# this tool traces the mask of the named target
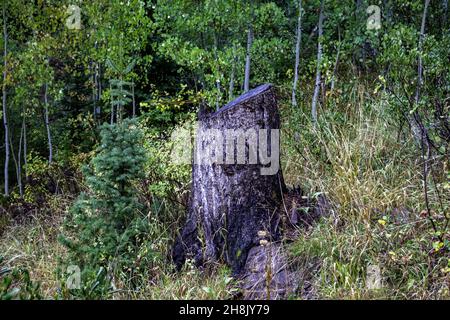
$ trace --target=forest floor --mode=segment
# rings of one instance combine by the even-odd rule
[[[300,186],[312,199],[324,193],[331,204],[331,214],[312,226],[297,229],[295,239],[286,239],[284,246],[292,265],[303,274],[298,278],[300,291],[288,298],[299,299],[403,299],[450,298],[450,263],[449,254],[435,245],[437,239],[424,212],[424,197],[420,155],[406,128],[400,135],[385,112],[387,106],[382,98],[369,98],[362,83],[354,87],[353,101],[327,106],[327,110],[321,110],[321,120],[317,127],[309,125],[307,110],[294,110],[283,100],[280,104],[282,119],[282,168],[284,177],[288,186]],[[66,298],[60,289],[57,271],[60,259],[66,255],[65,249],[56,239],[62,230],[62,222],[74,198],[57,194],[46,207],[34,208],[21,219],[8,219],[0,221],[0,251],[5,266],[29,269],[31,281],[39,283],[42,298]],[[188,264],[181,272],[175,272],[168,258],[172,241],[169,230],[173,226],[161,224],[153,245],[162,253],[149,268],[137,276],[139,285],[132,291],[127,283],[115,283],[117,289],[110,297],[116,299],[226,299],[237,295],[237,288],[228,268],[220,264],[201,271]],[[433,181],[428,188],[431,203],[450,200],[438,195]],[[445,181],[444,169],[437,167],[433,172],[435,181]],[[445,218],[435,211],[432,218],[439,224]]]

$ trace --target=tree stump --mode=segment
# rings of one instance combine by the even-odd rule
[[[234,276],[243,273],[249,250],[260,245],[261,236],[273,242],[279,238],[279,208],[285,187],[279,163],[279,135],[280,121],[274,89],[271,85],[266,84],[250,91],[215,112],[200,116],[199,123],[195,139],[192,179],[192,190],[186,223],[173,248],[173,258],[178,268],[182,267],[187,258],[192,259],[198,265],[211,261],[223,259],[231,266]]]

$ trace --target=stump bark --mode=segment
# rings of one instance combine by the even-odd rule
[[[286,298],[288,296],[294,294],[298,286],[298,281],[295,281],[298,275],[290,270],[288,264],[288,260],[281,244],[272,244],[274,243],[252,247],[249,252],[242,279],[242,293],[245,300],[257,300],[261,299],[268,300],[274,300]]]
[[[200,117],[195,139],[191,197],[185,225],[173,248],[173,259],[178,268],[182,267],[186,259],[193,259],[197,266],[209,261],[225,260],[231,267],[235,276],[243,273],[249,251],[255,246],[259,246],[262,236],[270,241],[276,241],[279,237],[279,210],[283,192],[285,187],[279,163],[279,135],[280,121],[274,89],[271,85],[266,84],[250,91],[213,113],[205,114]]]

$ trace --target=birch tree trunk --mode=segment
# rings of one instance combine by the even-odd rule
[[[244,92],[248,92],[250,87],[250,77],[251,57],[251,50],[253,38],[253,33],[251,24],[248,31],[247,48],[246,58],[245,71],[244,88]]]
[[[115,110],[114,101],[112,97],[112,94],[111,94],[110,93],[111,105],[111,109],[110,122],[111,126],[114,122],[114,116]],[[111,82],[110,85],[110,92],[112,93],[112,87]]]
[[[253,16],[253,1],[250,2],[251,10],[251,18],[249,24],[249,28],[247,38],[247,43],[246,60],[245,69],[244,88],[244,92],[248,92],[250,87],[250,83],[251,61],[251,50],[253,39],[253,20],[252,22]]]
[[[221,95],[221,91],[220,78],[219,80],[220,74],[219,70],[220,66],[218,60],[219,41],[215,29],[213,33],[214,43],[214,57],[216,62],[217,68],[217,74],[215,75],[216,95],[216,110],[218,110],[220,106]]]
[[[16,172],[16,178],[20,187],[21,183],[22,182],[19,182],[21,178],[20,177],[20,173],[19,164],[16,157],[14,149],[14,145],[11,136],[12,136],[10,132],[9,137],[9,143],[13,160],[14,164],[15,164]],[[20,150],[20,147],[19,148]]]
[[[100,101],[102,96],[102,89],[101,72],[101,65],[99,62],[98,67],[98,75],[97,79],[98,91],[98,96],[97,100]],[[96,111],[99,116],[101,116],[101,105],[98,105],[97,109]]]
[[[46,82],[45,86],[44,99],[45,123],[47,134],[49,152],[49,156],[48,160],[51,164],[53,160],[53,151],[52,140],[49,122],[49,117],[48,98],[48,85]]]
[[[17,155],[18,161],[18,179],[19,193],[21,198],[23,197],[23,193],[22,174],[22,158],[21,160],[22,154],[22,146],[24,134],[25,125],[25,121],[23,119],[22,123],[21,132],[19,142],[18,157]]]
[[[23,154],[24,168],[23,166],[24,171],[25,181],[27,181],[27,176],[28,178],[27,171],[27,135],[26,124],[25,113],[24,111],[23,122]]]
[[[7,104],[6,106],[7,100],[6,86],[7,74],[7,41],[8,37],[6,19],[6,2],[3,2],[3,27],[4,49],[4,68],[3,72],[2,101],[3,120],[5,135],[5,141],[4,139],[5,147],[5,152],[4,175],[4,192],[5,196],[9,196],[9,160],[10,156],[9,135],[9,130],[7,118]]]
[[[230,76],[229,89],[229,101],[231,101],[234,97],[234,88],[235,78],[236,60],[236,48],[234,44],[233,47],[233,59],[231,72]]]
[[[100,109],[99,102],[101,98],[101,90],[100,69],[100,63],[96,62],[94,64],[94,78],[93,101],[94,111],[93,109],[94,115],[94,120],[96,120],[100,115]]]
[[[298,73],[300,56],[301,40],[301,35],[302,31],[301,28],[302,2],[303,1],[299,0],[298,5],[299,6],[298,13],[297,35],[296,40],[296,49],[295,60],[294,73],[294,77],[292,95],[292,104],[293,106],[297,106],[296,94],[298,79]]]
[[[96,119],[96,105],[97,93],[96,74],[96,70],[95,63],[93,62],[91,62],[91,67],[90,67],[92,74],[92,81],[93,85],[92,92],[93,113],[94,122]]]
[[[324,0],[321,0],[321,4],[320,8],[318,28],[318,38],[317,61],[317,67],[315,84],[314,93],[312,101],[312,108],[311,108],[313,123],[316,124],[317,122],[317,104],[321,83],[321,70],[322,48],[322,44],[321,44],[323,32],[323,22],[324,14],[323,16],[324,4]]]
[[[135,87],[134,80],[132,80],[132,117],[135,118],[136,116],[136,111],[135,94]]]

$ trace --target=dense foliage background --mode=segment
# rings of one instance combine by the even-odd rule
[[[170,258],[170,248],[183,222],[189,192],[190,166],[171,163],[172,133],[194,122],[200,107],[213,111],[251,88],[268,81],[277,87],[282,123],[282,170],[288,186],[300,186],[311,202],[323,193],[330,202],[331,217],[299,231],[285,244],[293,263],[302,271],[297,298],[449,298],[450,280],[450,191],[449,151],[450,131],[450,31],[447,0],[307,0],[241,0],[97,0],[2,0],[2,121],[0,160],[3,166],[0,223],[0,298],[226,298],[234,296],[237,285],[225,266],[219,265],[210,270],[198,270],[187,264],[183,272],[175,273]],[[368,266],[379,266],[383,286],[373,291],[366,284]],[[73,289],[73,270],[81,270],[80,289]]]

